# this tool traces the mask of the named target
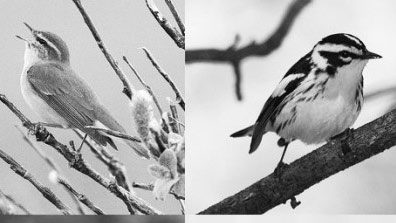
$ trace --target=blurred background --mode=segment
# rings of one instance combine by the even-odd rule
[[[241,63],[243,101],[237,101],[234,90],[234,74],[231,66],[227,64],[195,63],[186,66],[186,95],[188,103],[187,138],[188,153],[187,160],[189,173],[187,177],[187,205],[188,213],[196,213],[247,187],[272,172],[280,158],[282,151],[276,144],[279,137],[272,133],[265,135],[259,149],[252,155],[247,154],[251,138],[229,138],[230,134],[253,123],[256,119],[266,100],[285,73],[297,60],[308,52],[321,39],[330,34],[344,32],[356,35],[365,43],[368,49],[383,56],[381,60],[370,61],[364,71],[364,92],[370,93],[396,85],[396,77],[395,72],[396,28],[393,23],[396,19],[396,2],[389,0],[380,1],[344,0],[318,0],[310,3],[299,15],[282,45],[267,57],[250,57]],[[274,214],[395,214],[396,192],[395,187],[396,149],[391,149],[325,180],[303,192],[296,198],[303,203],[294,210],[287,204],[278,206],[267,213]],[[188,0],[186,4],[188,34],[187,49],[216,48],[224,49],[233,44],[236,33],[241,35],[239,46],[243,46],[254,40],[260,42],[264,40],[275,30],[292,0]],[[386,95],[366,102],[360,115],[353,127],[358,127],[384,114],[395,99],[395,95]],[[310,152],[319,146],[307,146],[299,142],[294,142],[289,147],[284,161],[290,162]]]
[[[26,37],[30,35],[23,22],[30,24],[34,28],[53,32],[65,39],[71,53],[71,64],[75,71],[89,83],[105,106],[130,134],[135,135],[127,98],[122,92],[122,84],[98,47],[92,35],[72,1],[27,0],[13,1],[0,0],[0,18],[2,22],[0,36],[0,93],[4,94],[28,117],[33,121],[39,121],[38,117],[34,114],[23,100],[20,90],[19,81],[22,70],[25,44],[14,36],[17,34]],[[184,51],[178,48],[154,19],[145,4],[145,0],[137,1],[124,0],[116,1],[81,1],[93,21],[107,48],[137,88],[143,88],[122,60],[123,54],[127,57],[156,94],[163,108],[169,107],[166,97],[174,98],[174,93],[148,60],[140,48],[146,46],[184,93]],[[40,180],[44,185],[48,186],[71,207],[75,207],[70,197],[60,186],[51,184],[48,179],[49,167],[22,139],[21,135],[15,127],[20,121],[1,103],[0,108],[0,148],[9,154]],[[80,192],[84,194],[107,213],[118,214],[129,214],[123,202],[92,180],[76,171],[69,168],[65,160],[53,148],[40,144],[46,153],[54,159],[74,187]],[[12,196],[34,214],[58,214],[57,209],[50,203],[29,183],[14,173],[4,162],[0,159],[0,188],[3,192]],[[142,160],[136,156],[132,150],[122,144],[118,144],[119,151],[110,150],[126,165],[131,182],[150,183],[155,179],[147,173],[147,168],[152,162]],[[136,189],[137,194],[164,213],[180,214],[180,207],[178,202],[169,195],[167,201],[156,201],[152,193]],[[87,147],[83,149],[83,156],[92,166],[106,177],[110,177],[105,166],[96,160]],[[77,145],[81,142],[71,130],[50,129],[59,141],[68,144],[68,140],[74,140]],[[164,1],[158,1],[157,5],[162,13],[168,18],[172,18]],[[184,1],[174,0],[174,4],[184,19]],[[185,116],[179,111],[182,121]]]
[[[368,216],[346,215],[342,216],[336,215],[266,215],[256,216],[248,215],[243,216],[229,215],[215,216],[213,215],[209,216],[197,215],[195,216],[186,216],[186,222],[191,223],[198,223],[203,222],[210,223],[225,222],[230,223],[261,222],[284,223],[284,222],[305,223],[314,223],[316,222],[331,223],[335,222],[340,223],[354,223],[363,222],[368,223],[380,221],[386,223],[390,223],[395,221],[395,216]]]

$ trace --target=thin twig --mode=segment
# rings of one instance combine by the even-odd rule
[[[73,0],[74,4],[76,5],[84,20],[91,32],[97,44],[107,60],[121,81],[123,85],[123,90],[122,92],[130,99],[132,98],[134,91],[133,85],[131,83],[118,65],[117,61],[116,61],[107,49],[97,30],[94,25],[91,19],[83,7],[80,0]]]
[[[126,205],[128,209],[131,214],[135,214],[137,209],[141,214],[153,215],[160,214],[160,212],[152,207],[145,201],[119,186],[114,182],[112,182],[108,179],[102,176],[95,170],[91,168],[89,164],[87,164],[80,154],[73,150],[69,148],[65,145],[56,140],[54,136],[45,128],[39,125],[35,125],[20,112],[4,95],[0,94],[0,99],[22,122],[24,127],[35,134],[37,140],[42,142],[50,146],[56,150],[68,161],[70,166],[76,170],[86,175],[92,179],[111,192],[123,201]]]
[[[114,130],[106,129],[101,128],[93,126],[85,126],[85,128],[95,130],[100,131],[113,136],[120,138],[125,139],[136,142],[141,142],[141,140],[139,138],[128,135]]]
[[[122,162],[120,162],[118,158],[116,158],[102,146],[96,143],[88,138],[85,142],[97,158],[105,164],[110,172],[115,178],[116,181],[118,185],[122,187],[128,191],[132,191],[130,187],[128,186],[130,185],[129,180],[127,176],[127,172],[125,166]],[[73,131],[82,139],[84,135],[80,132],[76,130]]]
[[[176,95],[176,100],[183,110],[185,110],[185,103],[181,93],[174,83],[170,77],[159,65],[151,54],[146,48],[142,48],[148,58],[151,62],[152,64],[161,75],[169,84],[175,93]]]
[[[123,59],[129,67],[133,72],[140,82],[145,88],[147,91],[152,97],[157,107],[160,114],[161,116],[163,113],[163,111],[160,105],[158,100],[155,95],[150,86],[144,81],[136,70],[125,56],[123,56]]]
[[[177,23],[180,30],[183,36],[185,36],[185,27],[175,7],[171,0],[165,0],[166,3]]]
[[[173,40],[179,48],[184,49],[185,49],[185,37],[174,27],[170,24],[170,23],[162,14],[158,9],[153,0],[146,0],[146,4],[153,16],[164,30]]]
[[[241,82],[240,63],[246,58],[254,56],[258,56],[262,57],[270,54],[280,46],[291,29],[292,26],[297,17],[301,12],[312,0],[294,0],[290,5],[277,29],[265,40],[259,43],[254,41],[243,47],[237,47],[239,40],[239,35],[237,35],[233,44],[225,49],[218,49],[212,48],[187,50],[185,56],[186,64],[199,62],[218,63],[229,63],[233,68],[236,81],[235,84],[235,90],[238,100],[242,100],[241,87],[240,88]]]
[[[173,101],[169,98],[168,99],[169,104],[170,108],[170,109],[172,116],[169,118],[173,120],[170,120],[170,125],[172,126],[171,122],[175,123],[176,128],[174,129],[177,130],[173,132],[176,132],[174,133],[181,134],[181,130],[179,122],[179,118],[176,106]]]
[[[10,165],[11,170],[12,170],[17,174],[31,183],[37,190],[41,192],[42,195],[56,207],[59,211],[65,215],[69,215],[72,213],[71,212],[70,208],[66,205],[52,192],[50,188],[46,187],[41,183],[31,174],[17,162],[10,156],[2,150],[0,148],[0,158]]]
[[[3,196],[16,207],[18,208],[26,214],[29,215],[31,215],[31,212],[26,209],[22,204],[18,202],[11,196],[2,192],[1,188],[0,191],[0,199],[2,195]]]
[[[312,186],[333,175],[384,151],[396,145],[396,109],[381,117],[354,130],[348,138],[338,138],[331,141],[310,153],[298,159],[290,164],[285,168],[280,176],[273,173],[255,183],[236,194],[227,198],[203,211],[199,214],[262,214],[276,206],[282,204],[296,196]],[[316,202],[320,202],[317,198]]]

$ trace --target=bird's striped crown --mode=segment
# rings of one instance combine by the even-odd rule
[[[315,64],[319,67],[324,68],[330,66],[336,68],[351,64],[353,62],[360,62],[365,63],[369,59],[380,58],[381,56],[372,52],[368,51],[364,43],[358,38],[350,34],[342,33],[330,35],[324,38],[315,45],[312,51],[312,59]]]
[[[55,61],[65,63],[70,63],[70,56],[68,48],[65,42],[57,35],[53,33],[49,32],[36,30],[26,23],[25,23],[32,35],[34,39],[30,40],[25,39],[18,36],[17,37],[22,39],[26,41],[27,45],[27,51],[31,51],[30,56],[33,57],[35,56],[41,60],[50,61]]]

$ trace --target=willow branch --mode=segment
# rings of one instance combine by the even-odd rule
[[[170,77],[160,66],[156,61],[154,57],[151,54],[146,48],[142,48],[148,58],[151,62],[152,64],[161,75],[169,84],[176,95],[176,99],[178,103],[183,110],[185,110],[185,103],[181,93],[175,84]]]
[[[33,214],[25,208],[21,203],[17,201],[11,196],[7,194],[3,193],[3,192],[0,188],[0,199],[3,196],[4,197],[13,205],[18,208],[26,214],[29,215]]]
[[[136,70],[125,56],[124,55],[123,59],[129,67],[133,72],[140,82],[144,87],[147,91],[152,97],[157,107],[160,114],[161,116],[163,113],[163,111],[161,107],[157,98],[149,85],[144,81]]]
[[[0,99],[22,122],[23,126],[35,134],[37,140],[46,144],[50,146],[56,150],[68,161],[70,166],[76,170],[86,175],[92,179],[111,192],[123,201],[126,205],[131,215],[136,213],[135,209],[139,211],[140,213],[150,215],[160,214],[160,212],[156,210],[152,207],[145,201],[119,186],[115,182],[111,182],[110,180],[103,177],[97,171],[93,169],[89,166],[78,152],[69,148],[65,145],[56,140],[54,136],[43,127],[39,125],[35,125],[20,112],[4,95],[0,94]]]
[[[333,175],[384,151],[396,145],[396,109],[381,117],[353,131],[353,134],[345,139],[335,139],[306,155],[293,162],[288,166],[280,177],[271,174],[236,194],[227,198],[203,211],[199,214],[261,214],[266,212],[274,207],[284,203],[312,186]],[[320,200],[315,201],[320,203]]]
[[[122,92],[130,99],[132,98],[134,89],[131,83],[118,65],[117,61],[116,61],[107,49],[97,30],[94,25],[91,19],[83,7],[80,0],[73,0],[74,3],[77,7],[83,18],[85,22],[92,34],[98,46],[113,69],[121,81],[123,85],[123,90]]]
[[[96,143],[92,140],[88,138],[85,141],[85,143],[99,160],[106,165],[111,174],[115,177],[117,184],[118,185],[131,192],[132,191],[129,185],[130,185],[129,180],[127,176],[127,171],[125,165],[121,162],[105,149],[101,146]],[[84,135],[76,130],[74,130],[77,135],[82,139]]]
[[[173,16],[178,25],[179,28],[183,36],[185,36],[185,28],[184,24],[181,19],[172,1],[173,0],[165,0],[165,1]]]
[[[39,148],[38,148],[32,140],[24,135],[22,130],[18,127],[17,129],[19,130],[23,137],[24,141],[28,143],[35,151],[50,167],[56,174],[56,182],[60,184],[69,194],[72,198],[75,203],[80,213],[81,214],[85,214],[83,209],[81,205],[81,203],[83,204],[95,213],[99,215],[103,215],[105,213],[104,212],[90,201],[86,196],[82,194],[77,192],[70,184],[67,179],[63,176],[61,174],[59,169],[53,160],[49,157]]]
[[[179,48],[184,49],[185,49],[185,38],[183,34],[182,34],[174,27],[171,24],[162,14],[157,7],[154,2],[154,0],[146,0],[146,4],[151,13],[156,20],[159,24],[164,30],[173,40]]]
[[[64,204],[51,190],[50,188],[46,187],[40,182],[30,173],[16,161],[10,156],[2,150],[0,148],[0,158],[10,165],[11,170],[12,170],[17,174],[23,178],[31,183],[42,195],[56,207],[59,211],[65,215],[70,215],[71,211],[69,207]]]
[[[290,30],[296,18],[301,12],[312,0],[294,0],[290,5],[277,29],[265,40],[258,43],[254,41],[247,45],[242,47],[237,47],[239,40],[239,36],[237,35],[234,42],[230,47],[223,49],[210,48],[200,49],[192,49],[186,51],[186,63],[206,62],[209,63],[229,63],[234,69],[234,73],[236,77],[236,86],[235,90],[237,94],[238,100],[242,99],[240,88],[241,83],[240,78],[240,73],[235,72],[240,70],[240,65],[243,60],[249,57],[256,56],[264,57],[270,54],[280,46]]]

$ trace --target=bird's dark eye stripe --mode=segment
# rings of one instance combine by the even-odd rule
[[[45,45],[43,44],[47,44],[47,42],[43,39],[39,37],[36,37],[36,39],[39,43]]]

